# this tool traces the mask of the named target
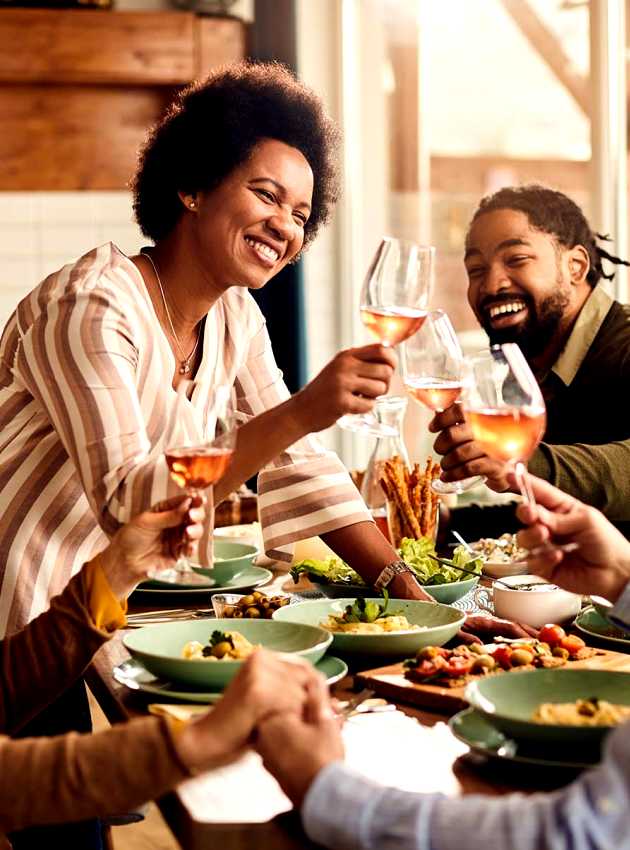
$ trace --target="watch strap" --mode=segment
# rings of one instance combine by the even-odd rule
[[[376,579],[373,586],[375,590],[380,592],[383,588],[387,587],[396,576],[405,573],[412,573],[410,567],[401,559],[399,559],[385,566]]]

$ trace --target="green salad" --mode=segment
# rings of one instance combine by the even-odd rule
[[[404,538],[398,551],[401,557],[413,571],[422,585],[432,585],[447,584],[467,579],[471,577],[455,568],[461,566],[480,575],[482,566],[482,557],[471,554],[464,546],[459,546],[454,550],[452,559],[441,558],[442,564],[429,557],[436,554],[433,542],[426,538],[414,539]],[[319,583],[329,583],[365,586],[365,582],[358,573],[338,557],[333,556],[323,560],[307,559],[297,563],[291,568],[291,575],[296,583],[301,575],[305,573]]]

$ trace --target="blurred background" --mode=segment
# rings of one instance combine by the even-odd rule
[[[176,5],[156,0],[100,0],[104,8],[26,8],[0,0],[0,322],[4,324],[20,298],[52,270],[109,239],[129,254],[145,243],[133,221],[127,185],[144,132],[178,88],[222,63],[248,56],[283,60],[318,91],[343,129],[344,195],[333,221],[305,256],[302,266],[268,287],[261,305],[269,318],[274,346],[291,389],[295,390],[340,348],[367,340],[358,318],[358,293],[368,260],[383,233],[437,245],[439,260],[433,305],[447,309],[467,348],[483,343],[466,302],[462,247],[469,219],[482,195],[511,184],[537,180],[568,193],[584,208],[595,228],[613,235],[616,252],[627,256],[626,0],[354,0],[182,0]],[[371,442],[335,428],[323,436],[351,467],[364,467]],[[407,415],[406,438],[412,457],[422,457],[430,447],[421,410]],[[625,273],[620,272],[612,290],[626,301]]]

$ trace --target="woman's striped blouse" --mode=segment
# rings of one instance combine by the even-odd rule
[[[232,287],[213,307],[206,319],[202,362],[195,377],[195,390],[190,402],[172,389],[175,360],[136,266],[110,242],[52,274],[21,301],[6,327],[0,345],[0,635],[16,630],[42,611],[87,559],[105,546],[108,536],[133,515],[177,491],[169,478],[163,455],[166,446],[213,439],[215,423],[211,400],[213,386],[232,386],[241,423],[288,398],[288,393],[276,364],[262,315],[246,288]],[[266,550],[271,557],[290,560],[294,541],[371,518],[340,461],[310,436],[292,446],[259,474],[259,505]],[[210,533],[205,538],[205,559],[211,556]]]

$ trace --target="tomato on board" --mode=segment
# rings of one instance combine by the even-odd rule
[[[455,677],[467,674],[471,669],[474,662],[474,657],[456,656],[454,655],[447,659],[446,660],[446,666],[443,667],[443,671],[446,675]]]
[[[421,677],[430,677],[438,674],[444,672],[444,666],[445,662],[442,656],[437,656],[432,659],[424,659],[414,667],[415,674]]]
[[[560,646],[568,651],[571,656],[575,655],[586,646],[585,641],[575,635],[568,635],[562,639]]]
[[[510,646],[506,645],[500,645],[490,653],[494,659],[496,663],[504,669],[510,669],[511,665],[510,659],[511,659],[512,650]]]
[[[540,630],[538,638],[540,641],[548,643],[550,647],[561,645],[562,640],[567,636],[563,628],[555,624],[546,624]]]

